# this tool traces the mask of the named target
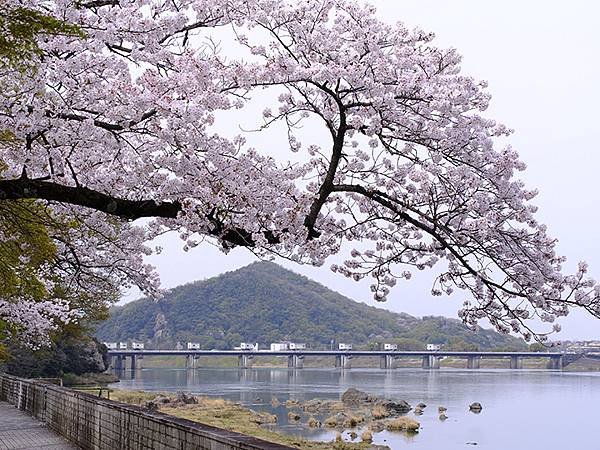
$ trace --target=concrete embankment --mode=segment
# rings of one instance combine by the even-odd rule
[[[48,427],[83,449],[111,450],[116,449],[143,449],[152,448],[185,450],[190,449],[205,450],[288,450],[292,447],[272,443],[256,438],[156,412],[150,412],[141,408],[128,405],[39,381],[31,380],[0,374],[0,400],[5,401],[45,423]]]

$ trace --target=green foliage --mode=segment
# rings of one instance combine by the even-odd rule
[[[306,343],[313,349],[329,349],[331,342],[349,342],[366,349],[375,342],[398,343],[399,349],[416,350],[423,349],[426,343],[447,343],[456,338],[482,349],[503,345],[525,346],[519,339],[482,329],[473,334],[458,320],[439,317],[416,318],[406,314],[399,314],[353,301],[315,282],[271,263],[260,262],[214,278],[181,286],[171,290],[159,301],[143,299],[110,310],[110,318],[99,326],[96,334],[103,341],[116,341],[133,339],[146,341],[159,348],[172,348],[177,341],[185,342],[190,341],[199,342],[204,349],[229,349],[241,342],[258,342],[264,345],[284,339]]]
[[[39,299],[47,294],[44,284],[36,275],[42,267],[54,258],[56,252],[56,248],[48,233],[47,227],[42,223],[41,218],[45,216],[42,206],[32,201],[22,200],[18,201],[0,201],[0,235],[15,237],[15,239],[8,239],[0,240],[0,296],[5,298],[21,296]]]
[[[31,59],[42,54],[38,43],[39,37],[45,35],[66,35],[83,37],[82,31],[76,26],[65,22],[38,11],[26,8],[9,8],[0,5],[0,61],[10,67],[22,69],[31,68]]]
[[[537,342],[536,342],[529,345],[529,351],[534,352],[547,352],[549,349],[550,348],[541,343]]]
[[[62,332],[56,336],[51,346],[42,348],[35,351],[19,345],[15,340],[6,345],[9,353],[1,369],[15,375],[25,377],[59,377],[66,373],[79,375],[87,373],[103,372],[108,366],[108,357],[106,347],[96,340],[84,334],[82,330],[71,329]]]

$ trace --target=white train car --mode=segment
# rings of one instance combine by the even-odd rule
[[[239,350],[253,351],[257,351],[258,349],[258,343],[256,344],[242,342],[239,347]]]
[[[120,342],[119,345],[119,349],[124,350],[126,350],[128,347],[128,343],[126,342]]]
[[[289,345],[289,349],[292,350],[298,351],[299,350],[306,350],[307,347],[306,344],[302,343],[290,343]]]
[[[132,342],[132,349],[137,350],[143,350],[144,348],[144,343]]]
[[[276,343],[271,343],[270,346],[270,351],[276,352],[281,351],[285,351],[289,349],[289,346],[290,344],[286,342],[278,342]]]
[[[188,342],[187,345],[187,349],[190,350],[200,350],[200,343]]]
[[[426,348],[428,352],[429,351],[438,351],[441,349],[441,345],[439,344],[427,344]]]
[[[391,344],[385,343],[384,346],[384,350],[387,351],[397,351],[398,349],[398,348],[397,344]]]
[[[352,349],[352,344],[343,343],[339,343],[338,348],[341,351],[351,351]]]
[[[103,342],[104,345],[110,350],[116,350],[118,346],[119,345],[115,342]]]

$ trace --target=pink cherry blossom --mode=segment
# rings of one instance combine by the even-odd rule
[[[348,247],[347,241],[360,241],[360,250],[349,250],[345,263],[332,266],[332,271],[355,280],[371,279],[374,299],[385,300],[398,279],[411,279],[411,271],[435,268],[439,274],[430,293],[449,295],[458,287],[467,299],[458,314],[470,327],[487,318],[499,331],[541,337],[559,327],[537,329],[541,322],[553,323],[575,306],[600,317],[600,290],[582,263],[574,275],[563,274],[564,257],[555,254],[556,241],[536,219],[535,192],[517,178],[525,167],[514,148],[498,146],[498,138],[509,136],[512,131],[484,115],[490,100],[485,84],[461,73],[458,51],[435,47],[433,34],[383,22],[373,7],[348,0],[176,0],[172,2],[103,0],[7,0],[7,7],[23,6],[44,11],[82,27],[86,37],[40,36],[41,55],[34,70],[23,72],[4,68],[1,74],[0,127],[14,133],[19,143],[0,143],[0,158],[9,168],[0,174],[0,199],[35,198],[57,214],[77,221],[68,241],[58,243],[61,282],[98,295],[108,286],[138,285],[148,292],[158,292],[158,277],[143,261],[152,238],[172,229],[178,232],[187,250],[207,239],[219,242],[224,251],[243,244],[262,257],[280,255],[302,263],[322,265],[328,257]],[[256,94],[271,103],[256,116],[259,131],[281,126],[287,128],[287,148],[277,147],[278,160],[270,156],[272,148],[251,148],[233,125],[229,136],[213,131],[220,114],[236,110],[254,113],[249,105]],[[51,326],[45,317],[59,312],[36,308],[20,326],[32,335],[37,326],[43,335]],[[297,129],[318,122],[329,138],[321,142],[303,142]],[[27,299],[6,300],[0,314],[13,323]],[[237,48],[233,54],[221,50],[219,35]],[[300,164],[286,161],[295,152],[302,157]]]

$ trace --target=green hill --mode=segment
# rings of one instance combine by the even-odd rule
[[[351,342],[358,348],[372,347],[378,342],[397,342],[400,349],[422,349],[426,343],[446,344],[446,348],[461,349],[526,348],[523,341],[488,330],[481,329],[476,333],[471,332],[459,320],[440,317],[416,318],[407,314],[395,313],[351,300],[305,277],[268,262],[259,262],[217,277],[180,286],[168,291],[160,301],[145,298],[112,309],[108,320],[98,325],[96,336],[105,342],[132,339],[144,341],[152,348],[172,348],[176,342],[198,342],[206,349],[228,349],[242,342],[258,342],[263,346],[285,339],[307,343],[311,349],[329,348],[331,342]]]

